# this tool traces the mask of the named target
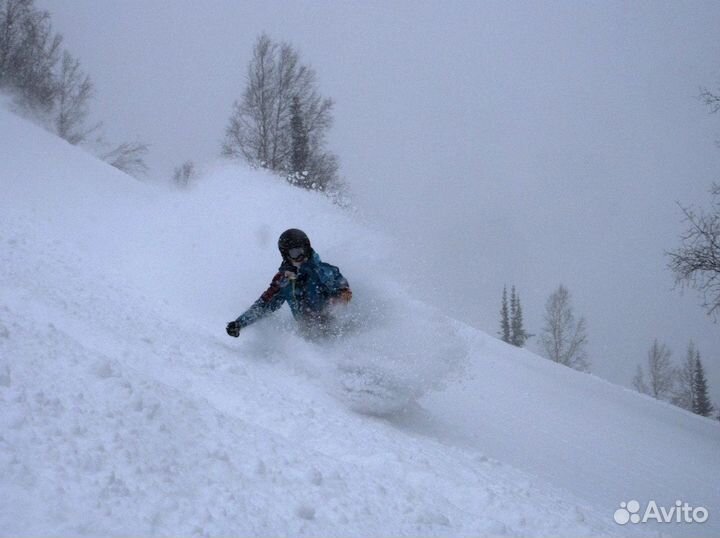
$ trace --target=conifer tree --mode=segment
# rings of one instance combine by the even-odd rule
[[[707,382],[699,355],[697,358],[694,379],[694,393],[695,398],[693,404],[693,412],[699,415],[707,417],[711,415],[713,411],[713,407],[708,396],[708,391]]]
[[[291,135],[291,167],[289,179],[290,182],[299,186],[308,187],[309,174],[308,169],[310,154],[308,135],[304,123],[300,98],[294,95],[291,107],[291,119],[290,123]]]
[[[523,324],[522,308],[520,302],[519,296],[516,292],[514,285],[511,292],[511,318],[510,322],[511,326],[511,343],[518,347],[523,347],[529,336],[524,329]]]
[[[511,343],[511,335],[510,320],[508,306],[507,293],[507,289],[504,285],[502,297],[501,314],[500,325],[501,323],[501,330],[499,334],[504,342]]]
[[[307,131],[304,124],[300,99],[298,96],[294,96],[291,108],[291,122],[292,152],[291,161],[293,171],[302,173],[307,170],[309,155],[309,144]]]

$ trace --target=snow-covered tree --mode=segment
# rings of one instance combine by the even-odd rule
[[[585,319],[581,317],[576,322],[571,303],[570,292],[561,284],[558,289],[550,295],[546,303],[545,322],[540,338],[543,347],[547,358],[554,361],[581,371],[589,371],[590,364],[586,351],[587,340]]]

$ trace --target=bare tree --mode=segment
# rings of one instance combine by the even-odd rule
[[[233,158],[242,157],[252,165],[264,167],[269,165],[270,158],[271,120],[271,111],[274,98],[273,91],[273,78],[275,70],[275,58],[277,45],[273,44],[268,36],[263,34],[257,41],[253,50],[253,57],[248,68],[247,83],[242,100],[234,102],[234,110],[227,128],[222,150],[223,155]]]
[[[313,146],[308,163],[308,188],[325,192],[341,189],[340,180],[338,173],[339,169],[339,162],[337,156],[330,152],[325,152]]]
[[[132,176],[137,178],[146,174],[148,169],[144,159],[149,149],[148,145],[140,142],[126,142],[120,144],[110,151],[100,156],[102,159],[112,166]]]
[[[691,287],[697,289],[703,297],[703,306],[708,314],[716,320],[718,309],[720,309],[720,185],[714,183],[710,189],[712,209],[709,213],[697,212],[691,208],[679,205],[685,216],[686,229],[680,237],[681,247],[667,253],[670,258],[669,266],[675,276],[676,284],[682,287]],[[699,97],[712,113],[720,112],[720,95],[703,87]]]
[[[59,59],[62,37],[52,31],[49,13],[35,8],[33,0],[0,0],[0,87],[10,90],[18,97],[21,104],[32,110],[49,111],[52,107],[55,94],[55,81],[53,71]]]
[[[89,105],[94,93],[90,77],[82,71],[79,61],[65,50],[59,65],[62,37],[53,32],[49,13],[36,8],[34,0],[0,0],[0,88],[11,93],[22,109],[30,112],[61,137],[73,144],[85,143],[88,136],[99,128],[100,124],[88,126]],[[136,177],[145,174],[147,169],[144,159],[149,147],[142,143],[123,143],[108,151],[103,149],[107,147],[99,135],[94,152],[112,165]]]
[[[645,375],[641,365],[638,364],[635,376],[633,377],[632,382],[633,387],[639,392],[645,394],[650,394],[650,389],[649,389],[645,380]]]
[[[332,124],[333,100],[321,97],[317,89],[315,70],[300,62],[299,54],[290,44],[274,42],[264,33],[256,42],[247,74],[247,84],[241,100],[234,103],[233,113],[226,129],[222,150],[223,155],[232,158],[242,158],[252,165],[265,168],[283,174],[303,171],[293,169],[293,136],[292,132],[293,114],[297,123],[301,123],[309,152],[307,163],[310,180],[318,185],[325,185],[337,178],[337,158],[324,150],[325,134]]]
[[[180,166],[175,168],[173,175],[173,182],[178,186],[182,188],[188,187],[192,181],[196,176],[195,166],[192,161],[186,161]]]
[[[681,236],[681,246],[675,250],[667,253],[670,258],[669,267],[675,275],[676,283],[683,287],[688,286],[699,290],[703,296],[703,306],[709,315],[716,319],[717,312],[720,307],[720,185],[714,184],[711,189],[713,209],[708,213],[698,213],[692,209],[681,206],[687,225],[687,229]]]
[[[701,92],[699,97],[702,102],[709,108],[711,113],[717,113],[720,109],[720,95],[706,88],[701,88]]]
[[[695,400],[695,374],[697,362],[700,356],[699,352],[692,341],[690,342],[687,352],[685,360],[681,366],[675,370],[675,378],[676,382],[671,401],[675,405],[687,410],[692,411]]]
[[[84,142],[90,134],[99,128],[100,123],[89,127],[86,123],[89,112],[89,102],[93,95],[93,86],[89,76],[81,70],[79,61],[71,56],[69,52],[64,51],[56,87],[54,118],[54,123],[57,134],[74,145]]]
[[[587,340],[585,319],[582,317],[576,321],[570,301],[570,292],[561,284],[558,289],[550,296],[546,304],[545,322],[540,339],[547,357],[551,360],[581,371],[589,371],[590,364],[586,351]]]
[[[672,397],[676,372],[674,370],[670,360],[671,354],[670,350],[664,345],[655,340],[648,352],[648,371],[647,380],[643,379],[643,382],[647,389],[646,393],[658,399],[670,401]],[[638,372],[642,372],[640,367]]]

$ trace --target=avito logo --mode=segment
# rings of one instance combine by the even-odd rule
[[[641,510],[641,504],[636,500],[620,503],[620,508],[615,511],[614,515],[614,519],[618,524],[623,525],[630,523],[636,524],[650,521],[654,521],[660,523],[703,523],[707,521],[709,517],[709,511],[704,507],[692,507],[689,503],[677,500],[674,505],[669,508],[663,506],[659,506],[654,500],[649,501],[644,510]]]

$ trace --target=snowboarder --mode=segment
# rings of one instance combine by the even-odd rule
[[[338,304],[347,304],[351,299],[352,293],[348,283],[337,267],[323,262],[311,246],[310,240],[301,229],[288,229],[279,236],[278,247],[282,257],[282,262],[269,287],[252,306],[235,320],[228,323],[226,330],[230,336],[237,337],[242,329],[280,308],[286,300],[294,317],[303,333],[310,336],[325,335],[332,332],[332,306]]]

